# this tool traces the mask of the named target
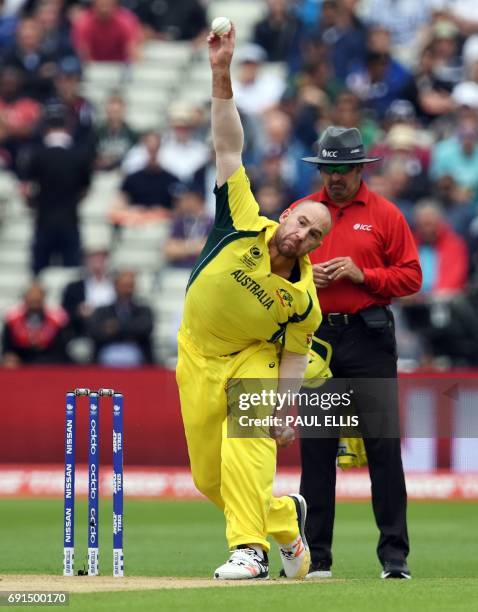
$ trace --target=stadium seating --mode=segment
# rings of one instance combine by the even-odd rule
[[[208,102],[210,94],[210,72],[206,48],[196,49],[186,42],[149,41],[143,46],[140,60],[132,66],[111,62],[91,62],[85,65],[82,80],[82,94],[96,107],[97,117],[101,120],[105,100],[113,91],[122,94],[127,102],[127,120],[133,128],[139,131],[164,128],[167,122],[167,110],[172,102],[189,102],[201,105]],[[161,253],[167,234],[167,225],[124,229],[115,240],[107,216],[113,198],[121,180],[120,172],[97,172],[94,177],[90,190],[80,206],[80,215],[82,239],[86,247],[100,244],[112,246],[112,267],[129,266],[138,270],[137,293],[151,304],[157,317],[155,335],[156,357],[166,364],[174,367],[176,356],[176,333],[180,319],[189,270],[167,269]],[[13,174],[0,170],[0,324],[7,309],[16,303],[31,278],[29,266],[33,223],[33,216],[20,195],[16,178]],[[264,13],[264,4],[260,2],[248,2],[244,11],[244,2],[237,0],[215,0],[208,5],[209,19],[226,14],[235,22],[239,43],[247,40],[254,24]],[[41,273],[40,280],[46,284],[49,303],[59,303],[63,286],[78,274],[78,270],[53,267]]]
[[[52,266],[40,272],[39,279],[46,291],[48,298],[48,302],[55,304],[60,304],[62,299],[63,291],[67,284],[79,278],[81,272],[79,268],[67,268],[55,266]]]

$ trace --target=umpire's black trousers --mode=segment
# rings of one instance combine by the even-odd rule
[[[365,395],[355,397],[355,409],[359,417],[367,454],[371,483],[373,511],[380,534],[377,552],[380,561],[391,560],[406,560],[409,550],[406,516],[407,498],[401,456],[400,439],[386,433],[382,436],[374,432],[377,415],[373,415],[368,433],[362,430],[367,427],[367,419],[370,412],[370,403]],[[335,511],[336,457],[338,446],[338,434],[337,437],[317,438],[301,438],[301,459],[302,465],[301,492],[308,504],[306,534],[310,548],[312,564],[322,562],[326,565],[332,565],[332,541]],[[389,311],[390,325],[382,330],[369,330],[359,316],[351,322],[331,325],[325,319],[316,335],[333,346],[331,369],[335,378],[361,379],[396,378],[396,346],[392,315]],[[398,402],[395,392],[392,396],[380,397],[378,402],[380,411],[388,411],[386,423],[395,423],[398,419]]]

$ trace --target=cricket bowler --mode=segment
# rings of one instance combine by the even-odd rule
[[[230,558],[214,571],[214,579],[268,579],[269,534],[278,544],[285,575],[290,578],[303,578],[309,570],[310,556],[304,533],[306,506],[305,499],[298,494],[276,498],[272,495],[277,446],[289,444],[294,437],[291,428],[275,428],[272,437],[227,437],[227,387],[229,379],[266,379],[275,381],[277,390],[298,391],[304,375],[313,334],[322,320],[308,254],[319,246],[331,227],[331,217],[326,207],[316,202],[303,202],[293,210],[284,210],[278,223],[261,216],[242,163],[243,130],[233,97],[230,69],[235,43],[235,31],[233,26],[227,34],[218,36],[211,32],[208,38],[209,56],[212,73],[212,133],[217,165],[215,223],[190,277],[179,336],[177,375],[183,419],[193,479],[198,489],[224,512]],[[298,388],[291,389],[291,379]]]

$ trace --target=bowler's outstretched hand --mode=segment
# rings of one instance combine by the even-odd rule
[[[210,64],[212,69],[229,68],[231,63],[235,45],[235,29],[234,24],[231,24],[231,28],[229,32],[221,36],[218,36],[211,31],[208,36],[207,41],[208,43]]]
[[[292,427],[286,426],[270,426],[270,434],[273,439],[275,439],[278,447],[283,448],[290,446],[295,440],[295,431]]]

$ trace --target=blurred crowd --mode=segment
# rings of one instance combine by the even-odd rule
[[[365,178],[370,187],[395,203],[403,211],[415,234],[424,275],[422,291],[395,304],[401,367],[478,366],[478,45],[478,14],[474,0],[263,0],[264,16],[253,26],[249,41],[238,48],[235,60],[235,97],[246,133],[244,160],[263,214],[276,219],[290,202],[319,188],[320,174],[300,158],[311,153],[320,134],[330,124],[360,128],[368,154],[382,159],[366,168]],[[36,214],[31,266],[33,281],[21,302],[6,315],[3,336],[3,364],[68,362],[76,359],[65,347],[75,338],[89,338],[93,361],[106,365],[141,365],[155,362],[151,341],[154,323],[151,309],[136,299],[134,270],[109,271],[107,247],[84,252],[78,212],[95,172],[120,172],[121,184],[114,201],[105,203],[105,212],[118,237],[122,228],[167,223],[169,237],[161,249],[169,267],[191,268],[214,221],[214,156],[210,142],[208,109],[177,101],[170,107],[164,129],[140,134],[127,123],[127,104],[119,91],[112,91],[103,108],[97,108],[81,94],[82,75],[87,62],[120,62],[126,65],[139,61],[146,41],[183,41],[199,53],[204,50],[211,1],[201,0],[84,0],[5,0],[0,3],[0,165],[17,176],[25,202]],[[48,308],[38,275],[53,262],[80,268],[78,283],[65,288],[62,307]],[[270,69],[279,62],[286,70]],[[244,12],[252,2],[241,1]]]

